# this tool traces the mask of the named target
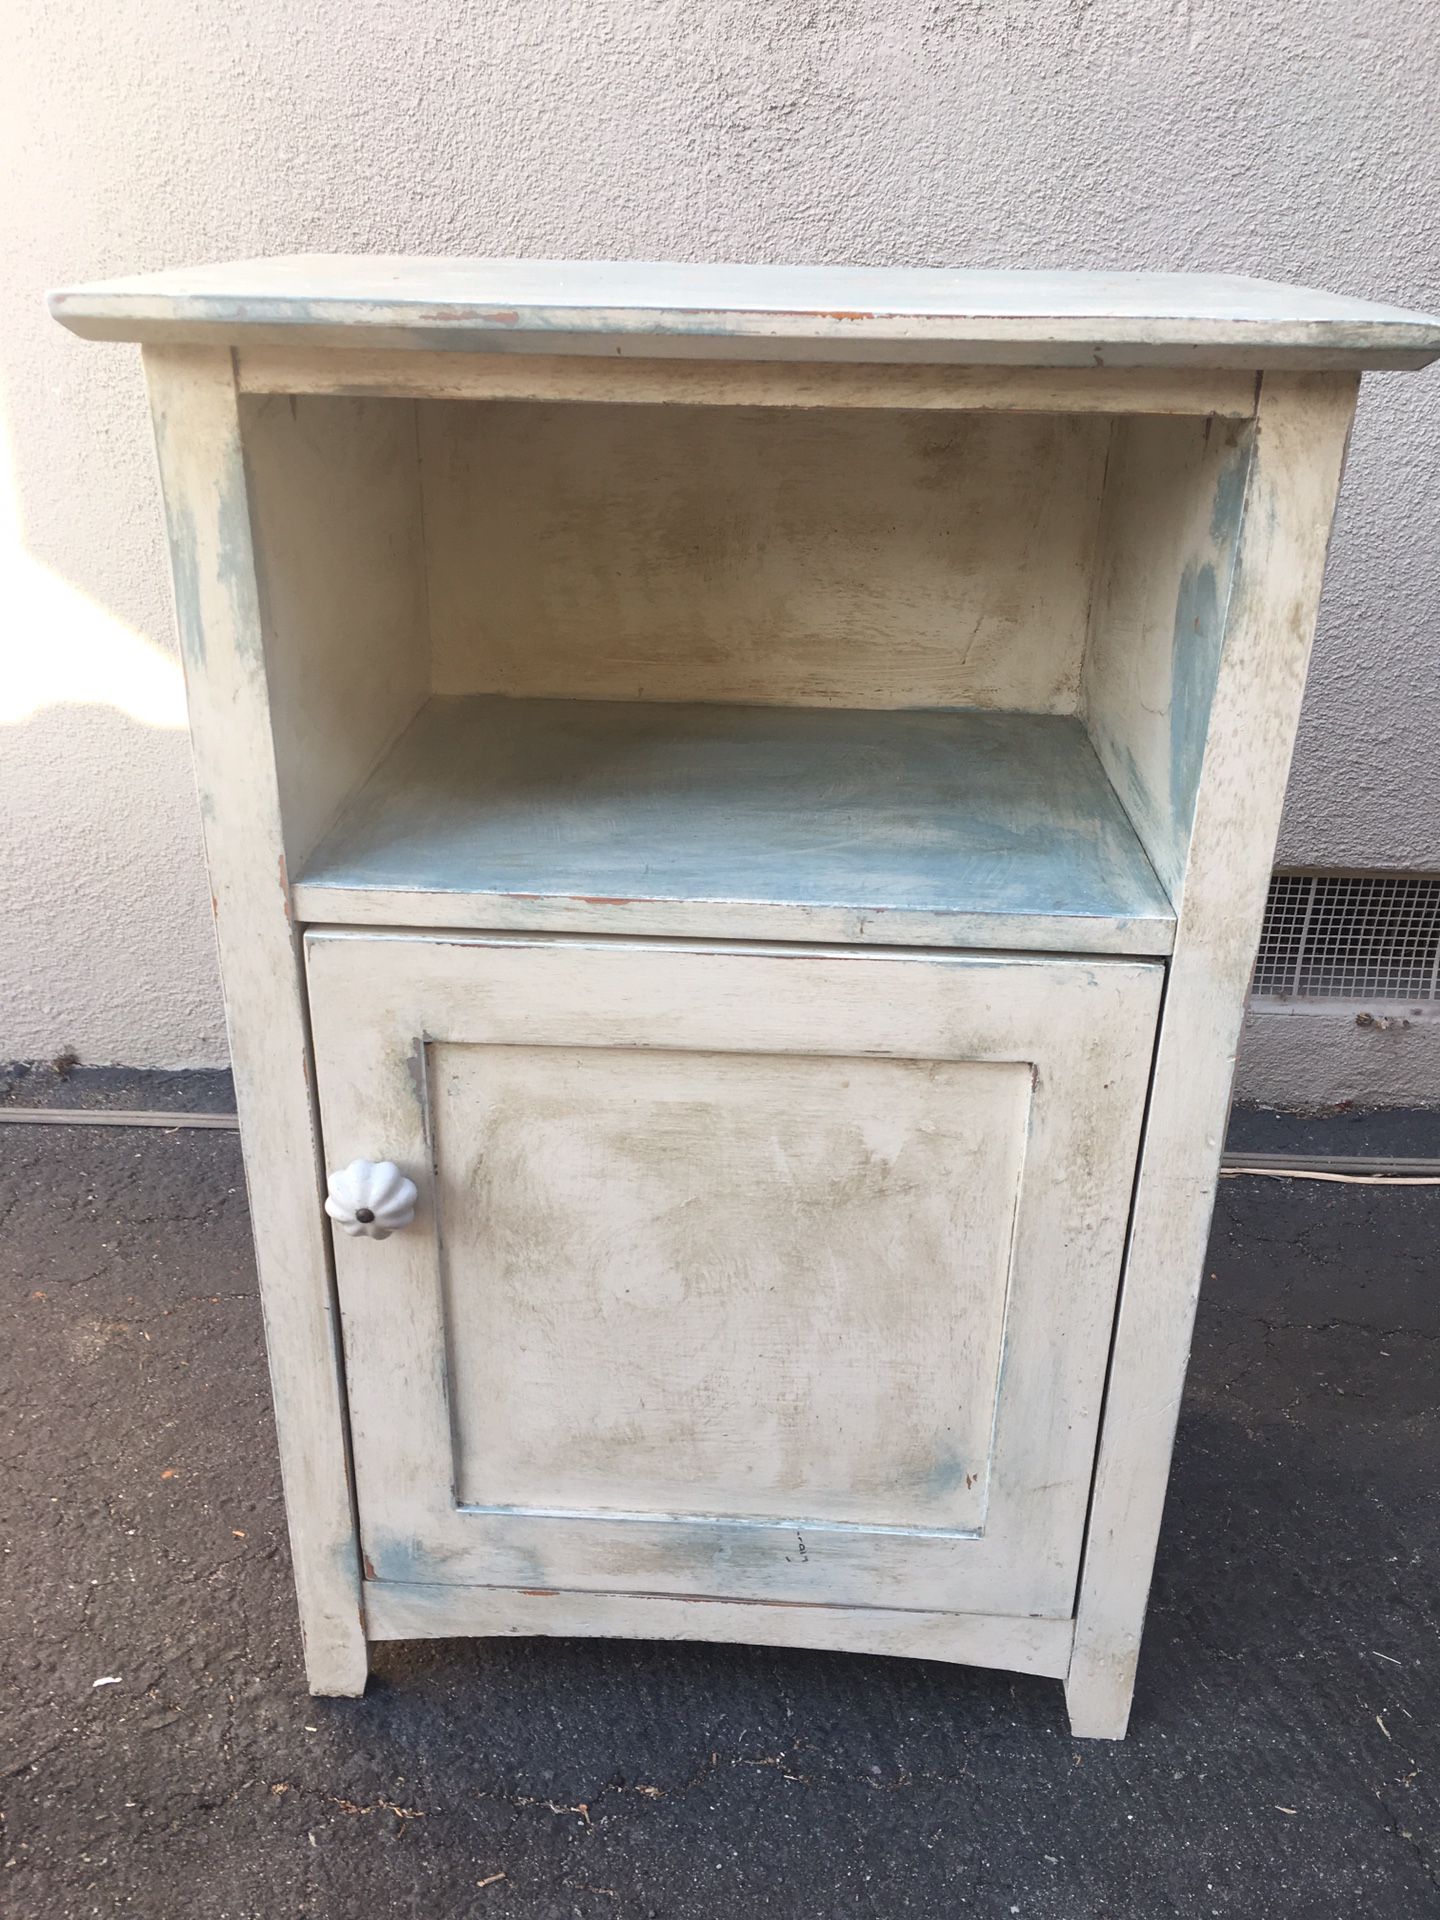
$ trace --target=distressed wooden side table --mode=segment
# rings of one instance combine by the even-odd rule
[[[1421,366],[1440,350],[1436,320],[1257,281],[1196,277],[297,258],[158,275],[55,294],[52,311],[79,335],[143,342],[162,474],[310,1686],[360,1694],[370,1640],[456,1634],[623,1634],[843,1648],[992,1665],[1064,1679],[1075,1733],[1118,1737],[1125,1728],[1254,943],[1257,938],[1359,369]]]

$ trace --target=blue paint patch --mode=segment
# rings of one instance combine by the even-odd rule
[[[182,653],[188,665],[203,669],[206,656],[204,624],[201,613],[198,548],[198,535],[193,513],[188,504],[176,501],[170,504],[167,518],[171,564],[175,598],[177,630]]]
[[[1170,908],[1078,719],[1002,712],[904,712],[468,696],[431,700],[311,860],[303,877],[311,885],[508,895],[613,913],[697,900],[879,914],[1036,914],[1166,920]]]
[[[242,462],[237,458],[227,462],[222,474],[217,505],[217,577],[231,605],[237,652],[252,665],[259,665],[263,658],[263,642],[259,620],[255,558],[247,489]]]
[[[407,1584],[438,1585],[474,1581],[534,1590],[554,1586],[553,1569],[546,1564],[542,1554],[511,1534],[490,1543],[491,1563],[477,1572],[470,1553],[487,1545],[483,1532],[477,1532],[472,1547],[457,1554],[438,1551],[413,1534],[361,1528],[367,1577]],[[457,1577],[456,1559],[466,1563]]]
[[[1231,580],[1249,478],[1253,436],[1248,430],[1237,434],[1232,451],[1216,477],[1210,520],[1210,536],[1216,552],[1213,560],[1186,564],[1178,590],[1172,644],[1170,723],[1170,802],[1172,819],[1184,834],[1191,827],[1222,651]]]
[[[1173,820],[1187,828],[1193,815],[1222,644],[1221,606],[1215,567],[1208,562],[1198,567],[1193,562],[1184,569],[1178,595],[1172,646],[1172,684],[1170,710],[1170,800]]]
[[[237,653],[250,666],[259,667],[263,660],[263,637],[260,629],[255,556],[246,477],[237,447],[230,447],[221,465],[215,500],[216,557],[213,579],[202,568],[203,537],[195,503],[187,489],[166,487],[166,518],[179,642],[186,665],[202,671],[207,661],[206,591],[217,584],[230,604]],[[163,419],[156,423],[162,470],[166,470],[165,448],[166,426]]]
[[[363,1558],[366,1578],[411,1583],[435,1582],[437,1575],[435,1563],[413,1536],[402,1536],[362,1529]]]
[[[1251,433],[1247,430],[1236,437],[1234,454],[1221,470],[1217,480],[1213,501],[1210,527],[1211,537],[1218,548],[1228,552],[1233,543],[1241,520],[1249,474],[1251,451]]]
[[[1121,777],[1121,799],[1131,820],[1150,826],[1150,835],[1141,834],[1146,839],[1153,838],[1157,824],[1155,804],[1127,741],[1107,729],[1104,734],[1104,744]]]
[[[940,1505],[973,1491],[979,1477],[979,1468],[968,1468],[965,1461],[953,1455],[946,1454],[938,1457],[920,1482],[925,1496]]]

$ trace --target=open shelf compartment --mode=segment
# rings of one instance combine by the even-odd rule
[[[1159,955],[1171,951],[1254,439],[1248,420],[1222,415],[602,403],[273,394],[242,401],[246,462],[263,571],[266,658],[293,912],[303,922]]]

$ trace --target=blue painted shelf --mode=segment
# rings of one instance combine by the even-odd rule
[[[896,711],[467,697],[431,699],[304,867],[294,890],[297,916],[312,923],[484,928],[1163,955],[1173,944],[1174,912],[1077,718],[988,711]]]

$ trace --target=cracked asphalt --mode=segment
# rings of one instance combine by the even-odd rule
[[[1223,1184],[1132,1732],[1119,1747],[1070,1741],[1058,1685],[930,1664],[720,1647],[528,1640],[381,1648],[364,1702],[311,1701],[302,1686],[238,1148],[233,1134],[0,1126],[0,1273],[3,1277],[3,1826],[0,1907],[11,1920],[128,1913],[159,1920],[288,1920],[288,1916],[524,1916],[526,1920],[995,1915],[1000,1920],[1440,1916],[1440,1618],[1436,1391],[1440,1188],[1393,1190],[1236,1178]],[[1315,1150],[1300,1124],[1252,1120],[1277,1151]]]

